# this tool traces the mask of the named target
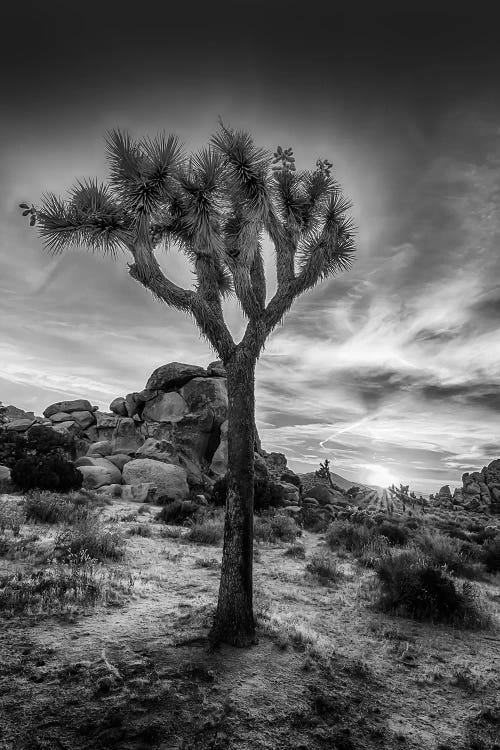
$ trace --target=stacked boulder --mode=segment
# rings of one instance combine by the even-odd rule
[[[442,487],[436,495],[432,497],[432,506],[448,508],[458,507],[468,511],[495,513],[500,513],[500,459],[496,459],[479,471],[464,473],[462,477],[462,488],[456,488],[452,496],[449,486]]]
[[[0,419],[4,428],[29,435],[30,428],[37,424],[47,425],[57,432],[74,436],[77,450],[76,466],[84,477],[83,486],[116,497],[129,500],[165,502],[185,499],[191,494],[210,492],[216,480],[226,475],[228,458],[228,402],[226,372],[221,362],[215,361],[205,368],[189,364],[174,362],[159,367],[151,374],[143,390],[112,399],[108,412],[102,412],[87,400],[81,398],[53,403],[44,410],[42,417],[10,407],[0,407]],[[274,505],[288,509],[290,513],[300,510],[300,480],[288,467],[284,454],[263,452],[256,436],[255,470],[256,477],[270,482]]]

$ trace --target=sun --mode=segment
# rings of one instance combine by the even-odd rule
[[[389,487],[396,482],[395,478],[385,467],[378,465],[371,464],[367,466],[368,472],[368,481],[370,484],[385,488]]]

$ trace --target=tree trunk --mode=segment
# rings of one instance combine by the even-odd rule
[[[226,364],[228,395],[228,478],[223,555],[218,604],[211,636],[211,640],[241,647],[255,643],[255,626],[253,614],[253,583],[252,578],[253,546],[254,453],[255,369],[256,359],[240,348]]]

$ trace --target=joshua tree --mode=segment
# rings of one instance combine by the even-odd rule
[[[347,213],[350,207],[331,173],[332,163],[319,159],[313,171],[297,171],[292,150],[279,147],[273,156],[255,145],[250,135],[221,126],[206,147],[187,157],[173,135],[135,140],[117,129],[107,136],[107,153],[110,170],[107,185],[90,179],[77,182],[65,200],[47,193],[38,206],[21,205],[50,252],[58,254],[72,244],[111,254],[123,249],[130,257],[128,273],[158,300],[191,316],[226,367],[229,400],[228,479],[223,557],[218,605],[211,635],[214,640],[241,646],[251,644],[255,635],[252,594],[254,431],[254,377],[256,362],[270,333],[283,319],[295,300],[322,280],[349,267],[355,249],[353,225]],[[180,288],[163,273],[156,254],[171,243],[184,252],[197,278],[193,289]],[[240,342],[235,342],[223,318],[222,298],[234,293],[249,323]],[[274,245],[278,289],[268,302],[261,243],[264,233]]]
[[[318,478],[325,479],[328,481],[333,490],[334,486],[331,476],[330,471],[330,463],[329,459],[325,459],[324,463],[320,463],[320,469],[315,472],[315,474]]]

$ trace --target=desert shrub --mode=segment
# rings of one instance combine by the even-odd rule
[[[490,540],[483,545],[482,556],[482,560],[488,571],[494,573],[500,572],[500,536]]]
[[[361,565],[367,568],[374,568],[381,557],[386,554],[389,550],[390,545],[386,537],[378,535],[374,535],[360,550],[357,554],[358,560]]]
[[[294,542],[282,553],[286,556],[291,557],[298,559],[305,559],[305,548],[303,544],[299,542]]]
[[[52,524],[63,523],[76,523],[95,513],[96,503],[92,494],[85,491],[73,492],[62,495],[56,492],[44,491],[33,491],[27,495],[25,504],[26,516],[29,521]]]
[[[103,561],[107,559],[119,560],[124,556],[125,540],[120,531],[103,527],[96,516],[90,516],[76,523],[73,527],[64,530],[57,537],[55,543],[55,550],[62,560],[68,559],[71,555],[76,556],[84,554],[97,561]]]
[[[487,627],[490,623],[490,618],[480,602],[478,593],[469,582],[464,582],[461,586],[442,568],[415,550],[407,550],[398,554],[388,553],[379,560],[375,567],[381,586],[380,595],[377,602],[378,606],[384,611],[413,618],[417,620],[446,623],[452,625],[473,628]]]
[[[427,530],[422,530],[414,536],[414,544],[438,567],[445,567],[454,574],[466,577],[473,578],[477,576],[479,572],[477,567],[474,567],[472,560],[466,556],[462,545],[458,540],[454,539],[435,531]]]
[[[405,519],[405,525],[408,529],[413,530],[415,530],[421,526],[421,522],[416,518],[412,517],[411,518]]]
[[[341,547],[356,554],[360,554],[365,546],[376,536],[381,536],[376,528],[369,528],[364,524],[355,524],[347,520],[341,520],[339,519],[332,522],[328,527],[325,538],[328,546],[333,550],[337,549]]]
[[[195,568],[216,569],[221,569],[221,562],[214,558],[197,558],[195,561]]]
[[[131,536],[152,537],[152,528],[150,524],[142,523],[133,525],[128,531],[128,534]]]
[[[254,520],[254,536],[256,540],[274,543],[279,541],[286,542],[292,542],[301,533],[294,520],[290,516],[279,514],[272,515],[267,513],[267,515],[257,516]]]
[[[11,531],[14,536],[18,536],[22,527],[26,520],[26,514],[24,506],[12,501],[6,500],[4,501],[0,501],[0,531],[2,534],[7,530]]]
[[[465,530],[461,527],[457,525],[452,523],[447,522],[445,523],[441,523],[435,524],[441,533],[446,535],[453,539],[457,539],[461,541],[467,541],[471,539],[471,535]]]
[[[338,582],[343,577],[343,573],[334,559],[327,553],[315,553],[306,565],[307,572],[316,578],[323,585],[333,582]]]
[[[77,450],[76,445],[76,437],[73,435],[66,435],[59,433],[50,427],[45,425],[36,424],[27,432],[26,445],[26,450],[27,454],[35,454],[39,456],[58,455],[67,459],[75,459]]]
[[[182,525],[199,515],[203,515],[205,506],[201,506],[194,502],[188,500],[184,501],[180,500],[175,500],[164,505],[155,519],[169,525]]]
[[[16,462],[11,471],[11,476],[14,483],[24,492],[35,489],[48,490],[64,492],[81,488],[83,481],[83,476],[73,464],[60,456],[55,454],[44,456],[29,456]]]
[[[346,496],[352,499],[356,497],[361,491],[361,488],[358,486],[352,486],[345,492]]]
[[[8,431],[4,429],[0,429],[0,464],[12,469],[15,463],[26,456],[26,438],[15,431]]]
[[[391,545],[403,546],[407,543],[410,536],[410,532],[406,527],[390,521],[383,521],[378,527],[379,533],[386,538]]]
[[[15,614],[26,614],[44,616],[68,614],[75,606],[94,605],[100,600],[117,603],[121,595],[129,592],[133,584],[132,578],[122,579],[119,574],[107,571],[95,560],[83,552],[78,555],[69,555],[65,562],[53,561],[46,567],[37,571],[18,571],[11,575],[0,575],[0,613],[4,616],[11,616]]]
[[[469,538],[474,542],[478,544],[483,545],[484,543],[494,539],[499,535],[497,529],[490,529],[482,528],[479,530],[471,533],[468,538]]]
[[[224,521],[220,518],[206,518],[196,521],[191,527],[185,539],[199,544],[214,545],[218,545],[222,543],[224,535]]]

